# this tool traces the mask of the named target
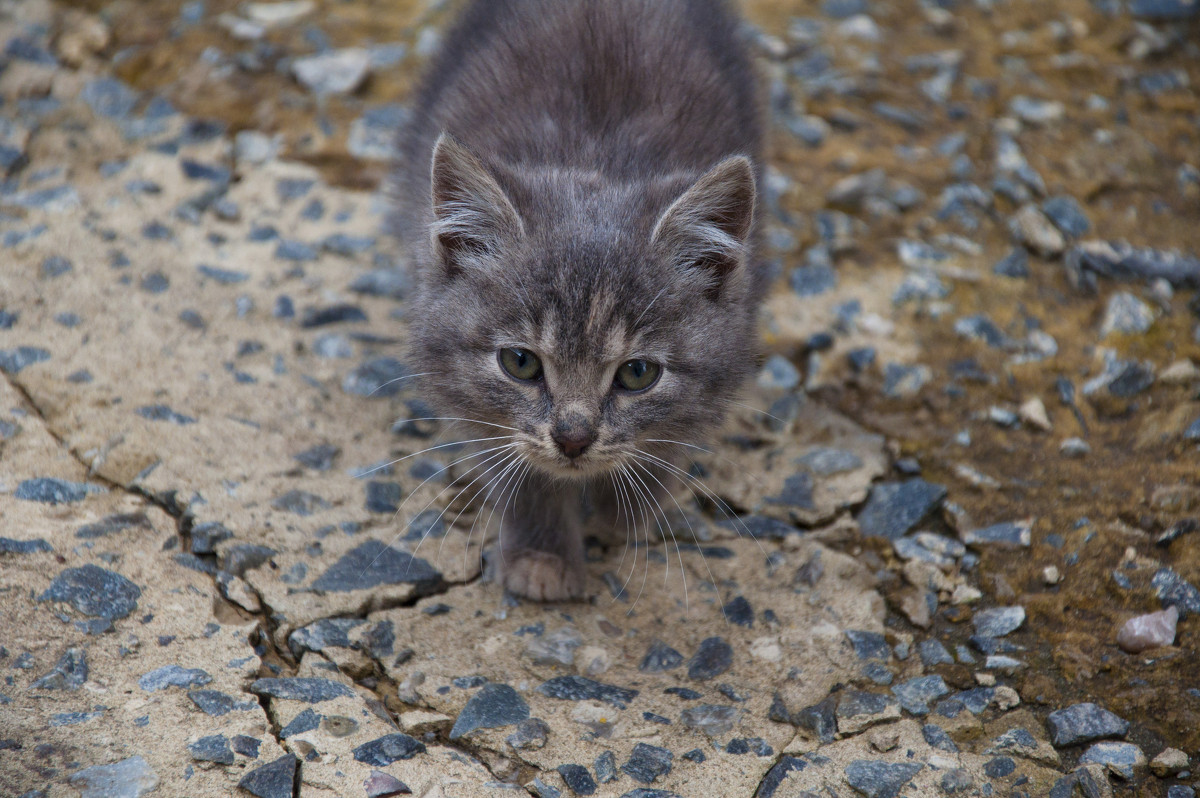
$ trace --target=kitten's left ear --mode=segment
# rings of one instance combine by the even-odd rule
[[[680,269],[695,274],[704,280],[706,295],[714,299],[720,295],[722,287],[743,268],[749,249],[749,240],[753,226],[756,194],[755,180],[750,160],[743,156],[735,156],[723,160],[702,176],[666,209],[656,224],[652,236],[652,243],[663,248]]]

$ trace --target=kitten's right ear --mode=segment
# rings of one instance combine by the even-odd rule
[[[479,259],[500,251],[504,243],[522,236],[523,227],[520,217],[500,186],[482,163],[464,147],[444,132],[439,138],[433,150],[431,180],[434,221],[431,227],[431,238],[435,256],[451,275],[468,268]]]

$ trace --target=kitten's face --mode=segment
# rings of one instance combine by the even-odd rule
[[[495,452],[496,461],[513,454],[546,474],[572,479],[601,476],[617,466],[665,454],[668,441],[691,442],[718,421],[726,403],[753,367],[754,317],[744,273],[749,219],[730,212],[730,202],[750,203],[742,210],[752,215],[754,186],[748,168],[717,175],[716,185],[663,184],[664,197],[642,187],[613,189],[576,176],[540,175],[522,181],[510,175],[503,190],[463,151],[440,183],[435,153],[435,211],[441,184],[449,212],[434,223],[435,263],[424,273],[414,326],[414,367],[430,374],[428,390],[446,414],[481,422],[486,446],[512,446]],[[687,238],[700,219],[707,225],[700,242]],[[718,214],[703,214],[716,191]]]

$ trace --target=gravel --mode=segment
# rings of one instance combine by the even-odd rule
[[[1110,737],[1124,737],[1129,728],[1129,723],[1111,712],[1093,703],[1088,702],[1074,705],[1051,713],[1047,718],[1053,744],[1058,748]]]

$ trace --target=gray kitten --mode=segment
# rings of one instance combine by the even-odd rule
[[[661,492],[692,444],[720,423],[724,408],[756,364],[756,311],[767,278],[755,257],[757,191],[762,133],[757,82],[732,12],[722,0],[473,0],[447,37],[416,98],[413,122],[402,131],[395,225],[416,263],[418,287],[412,308],[412,366],[428,375],[425,390],[443,415],[476,421],[488,440],[472,462],[501,520],[499,572],[503,586],[515,593],[547,601],[581,596],[584,588],[582,527],[584,503],[615,523],[653,519],[634,512]]]

